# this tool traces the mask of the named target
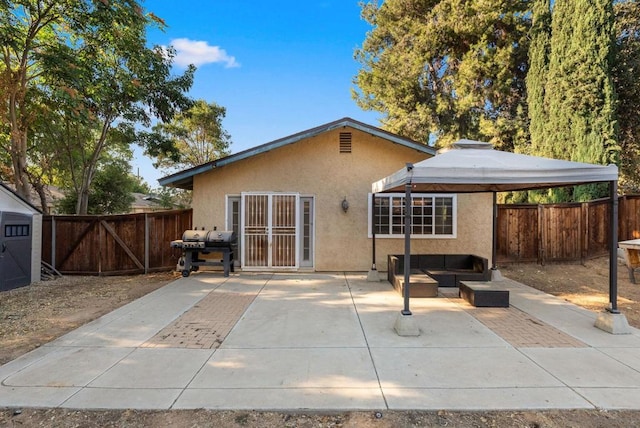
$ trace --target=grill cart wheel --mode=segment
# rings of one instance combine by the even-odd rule
[[[183,270],[182,272],[182,276],[184,277],[188,277],[190,275],[190,271],[188,270]]]

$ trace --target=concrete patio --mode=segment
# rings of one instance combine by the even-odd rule
[[[418,337],[399,337],[392,328],[403,301],[387,282],[366,282],[366,274],[236,274],[226,279],[219,273],[200,272],[172,283],[11,362],[0,367],[0,407],[31,407],[171,409],[300,409],[323,410],[448,409],[452,410],[499,409],[640,409],[640,331],[633,329],[630,335],[611,335],[593,327],[596,314],[508,279],[499,284],[510,291],[511,308],[474,308],[456,296],[457,289],[441,289],[439,298],[411,299],[412,311],[421,333]]]

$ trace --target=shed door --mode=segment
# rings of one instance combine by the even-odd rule
[[[299,194],[287,193],[242,193],[242,202],[241,231],[242,265],[243,269],[252,268],[297,268],[299,261],[298,243],[299,223],[299,218],[297,209],[299,205]]]
[[[32,222],[32,217],[26,214],[7,212],[0,212],[0,291],[8,290],[30,284],[31,280]]]

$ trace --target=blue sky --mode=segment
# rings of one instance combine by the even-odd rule
[[[360,66],[353,58],[355,48],[361,45],[371,27],[360,18],[360,8],[357,0],[278,1],[200,0],[146,0],[145,8],[165,20],[168,26],[164,32],[153,30],[149,32],[149,43],[160,45],[172,45],[178,52],[174,66],[176,72],[183,72],[185,64],[194,63],[198,68],[190,96],[219,104],[227,109],[224,126],[231,136],[233,153],[347,116],[377,126],[379,113],[361,111],[351,97],[352,81]],[[158,187],[157,179],[165,174],[152,168],[151,161],[137,152],[137,159],[132,162],[134,174],[138,172],[152,188]]]

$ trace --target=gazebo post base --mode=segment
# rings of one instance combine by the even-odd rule
[[[380,279],[378,271],[374,269],[372,269],[368,271],[367,277],[367,281],[370,282],[380,282]]]
[[[399,336],[419,336],[420,334],[419,330],[415,322],[415,320],[411,314],[407,315],[400,313],[398,316],[394,325],[394,329]]]
[[[631,332],[626,316],[620,313],[613,313],[605,310],[599,313],[595,322],[594,326],[600,329],[609,333],[618,335],[621,334],[631,334]]]
[[[493,282],[497,282],[504,281],[504,278],[501,273],[499,269],[495,268],[491,268],[491,281]]]

